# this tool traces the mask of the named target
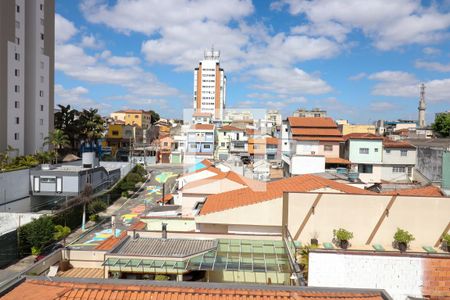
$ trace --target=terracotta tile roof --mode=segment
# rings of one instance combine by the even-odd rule
[[[212,115],[211,113],[199,112],[194,112],[192,116],[195,117],[211,117]]]
[[[293,136],[293,140],[302,141],[315,141],[334,142],[341,142],[345,140],[341,137],[335,137],[317,136],[303,136],[299,137],[297,136]]]
[[[406,148],[415,149],[415,146],[406,141],[396,141],[386,138],[383,140],[383,144],[384,148]]]
[[[127,234],[127,232],[126,231],[122,231],[122,233],[117,237],[111,236],[102,242],[97,246],[96,245],[95,250],[102,250],[107,251],[111,250],[117,246],[120,242],[126,238]]]
[[[337,128],[337,126],[335,122],[332,118],[326,117],[288,117],[288,121],[291,127],[306,127],[327,128]]]
[[[245,130],[231,125],[226,125],[224,126],[218,130],[221,131],[239,131],[243,132]]]
[[[213,181],[227,179],[245,186],[249,186],[249,183],[255,183],[256,181],[251,179],[245,178],[245,179],[238,174],[232,171],[228,171],[230,172],[225,172],[212,177],[207,178],[194,181],[187,184],[183,187],[183,190],[192,188],[204,185],[213,182]],[[216,192],[212,191],[211,194],[216,194]]]
[[[144,230],[146,228],[147,224],[147,223],[141,221],[137,221],[139,222],[136,222],[126,229],[129,231],[131,231],[135,229],[138,230]]]
[[[443,195],[442,191],[438,187],[431,185],[430,186],[408,189],[400,189],[391,191],[383,192],[382,194],[390,195],[411,196],[425,196],[438,197],[442,197]]]
[[[214,130],[214,125],[212,124],[193,124],[191,127],[191,129],[198,130]]]
[[[292,192],[308,192],[327,187],[346,193],[353,194],[368,194],[372,195],[377,193],[361,189],[310,174],[306,174],[267,183],[263,189],[254,190],[251,188],[244,188],[232,191],[209,196],[207,198],[200,212],[201,215],[222,211],[233,208],[249,205],[274,199],[282,197],[283,192],[287,191]]]
[[[326,163],[333,164],[351,164],[351,162],[350,161],[343,158],[337,158],[327,157],[326,159]]]
[[[171,194],[167,194],[163,197],[165,198],[161,198],[157,200],[157,203],[161,203],[162,202],[166,203],[170,202],[173,198],[173,195]]]
[[[210,160],[206,159],[202,160],[201,163],[207,167],[212,166],[213,164]]]
[[[184,174],[178,178],[182,178],[193,174],[202,172],[203,171],[209,171],[218,174],[224,173],[219,169],[214,167],[215,166],[210,165],[210,166],[196,170],[196,171]]]
[[[291,128],[291,131],[293,135],[309,136],[335,136],[342,137],[342,133],[336,128]]]
[[[278,145],[279,141],[277,138],[273,137],[266,137],[264,138],[249,138],[248,141],[249,144],[269,144]]]
[[[350,139],[369,140],[383,140],[383,138],[384,137],[369,133],[352,133],[343,136],[345,141],[349,140]]]
[[[338,289],[304,288],[280,287],[261,286],[263,287],[241,285],[243,286],[217,284],[213,288],[205,285],[183,283],[173,284],[168,284],[148,281],[148,283],[140,285],[120,281],[116,283],[98,281],[94,282],[54,281],[28,279],[5,295],[2,299],[9,300],[93,300],[121,300],[126,299],[157,300],[169,299],[176,300],[180,299],[229,300],[254,300],[271,299],[276,300],[333,299],[348,300],[382,300],[385,295],[380,291],[373,290],[363,291],[358,290],[352,291],[343,291]]]

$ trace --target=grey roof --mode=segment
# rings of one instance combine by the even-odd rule
[[[445,148],[450,147],[450,138],[439,138],[435,139],[407,139],[406,141],[417,147],[441,147]]]
[[[165,257],[182,258],[198,254],[210,250],[217,248],[217,240],[186,239],[178,239],[172,238],[168,239],[156,238],[139,238],[135,239],[129,238],[123,244],[112,252],[123,255],[153,257]]]
[[[159,206],[155,206],[150,209],[149,212],[161,212],[172,211],[176,211],[180,209],[182,207],[179,205],[163,205]]]

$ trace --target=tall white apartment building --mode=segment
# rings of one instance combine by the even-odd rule
[[[214,120],[222,120],[226,102],[226,77],[224,71],[220,66],[220,51],[216,51],[212,49],[204,52],[204,59],[200,62],[198,67],[194,71],[194,89],[193,106],[195,111],[201,113],[208,113],[212,114]]]
[[[43,146],[44,139],[53,128],[54,90],[54,0],[0,0],[0,151],[4,151],[9,145],[18,150],[19,155],[35,153],[36,151],[47,150]]]

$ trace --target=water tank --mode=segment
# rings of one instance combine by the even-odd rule
[[[96,159],[95,152],[86,152],[82,153],[82,166],[85,168],[91,168],[96,167]]]

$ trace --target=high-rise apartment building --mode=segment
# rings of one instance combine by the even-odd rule
[[[33,153],[46,149],[43,145],[44,139],[53,128],[54,92],[54,35],[55,5],[54,0],[0,0],[0,151],[5,150],[9,145],[16,149],[20,155]]]
[[[213,49],[204,52],[204,59],[200,62],[198,67],[194,71],[194,88],[193,107],[196,112],[207,113],[212,114],[214,120],[222,120],[226,101],[226,77],[224,71],[220,66],[220,51],[216,51]]]

